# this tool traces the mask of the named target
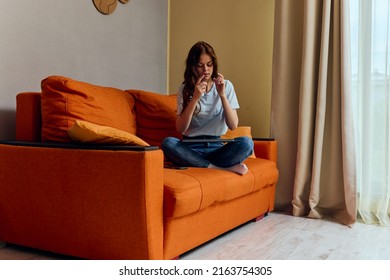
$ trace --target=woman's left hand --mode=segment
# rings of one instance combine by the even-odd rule
[[[218,73],[218,74],[217,78],[213,78],[213,80],[216,86],[216,88],[218,92],[219,96],[221,96],[225,95],[225,85],[224,78],[222,74]]]
[[[225,121],[229,129],[234,130],[238,125],[238,116],[236,110],[232,109],[225,93],[225,82],[224,78],[222,74],[218,73],[217,77],[213,79],[214,83],[215,83],[218,94],[221,100],[224,113]]]

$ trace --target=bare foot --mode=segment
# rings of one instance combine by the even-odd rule
[[[216,166],[212,164],[209,164],[208,168],[218,169],[221,170],[225,170],[229,171],[242,175],[246,174],[248,170],[247,166],[243,163],[239,163],[235,165],[227,168],[223,168]]]

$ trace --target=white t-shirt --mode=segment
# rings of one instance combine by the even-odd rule
[[[201,111],[193,115],[190,125],[184,135],[191,137],[203,135],[218,136],[225,134],[228,128],[225,121],[222,104],[216,88],[215,82],[208,93],[203,94],[199,101]],[[225,93],[231,107],[234,110],[239,108],[238,102],[233,85],[229,80],[225,80]],[[177,114],[182,113],[183,103],[183,98],[182,91],[184,86],[182,83],[177,96]]]

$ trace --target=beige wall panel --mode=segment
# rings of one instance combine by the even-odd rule
[[[168,92],[176,92],[183,79],[183,73],[185,65],[185,60],[190,47],[196,42],[200,40],[206,41],[213,46],[218,56],[220,71],[225,77],[233,82],[239,99],[240,107],[238,112],[240,119],[240,125],[248,125],[252,127],[252,133],[254,137],[269,137],[271,98],[271,86],[274,9],[274,0],[245,0],[241,1],[231,0],[170,0],[169,51]]]

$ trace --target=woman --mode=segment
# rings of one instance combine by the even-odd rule
[[[228,128],[234,130],[238,125],[238,116],[236,110],[239,106],[232,83],[224,78],[222,74],[218,73],[218,64],[216,55],[213,49],[208,43],[199,41],[190,50],[187,57],[183,83],[180,87],[177,96],[177,110],[176,127],[179,133],[183,135],[183,141],[173,137],[167,137],[162,144],[165,157],[176,166],[213,168],[231,171],[243,176],[248,170],[247,166],[242,162],[249,157],[253,150],[253,141],[248,137],[237,137],[233,141],[225,143],[219,140],[221,135],[225,134]]]

